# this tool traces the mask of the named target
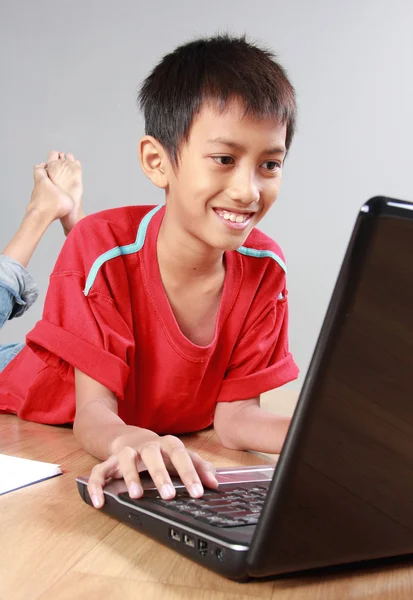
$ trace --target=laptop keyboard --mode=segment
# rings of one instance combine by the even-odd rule
[[[193,498],[185,491],[177,491],[175,498],[171,500],[163,500],[156,490],[145,491],[144,499],[166,507],[181,514],[190,516],[202,522],[219,527],[231,527],[247,525],[255,525],[258,521],[268,490],[269,482],[261,482],[257,484],[242,484],[235,486],[226,486],[217,490],[205,490],[204,495],[197,499]],[[139,507],[140,500],[130,498],[129,494],[125,492],[118,495]]]

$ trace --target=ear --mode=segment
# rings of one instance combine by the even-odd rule
[[[161,144],[153,136],[146,135],[139,141],[138,153],[141,167],[146,176],[158,187],[164,189],[168,186],[168,180],[165,167],[168,161],[166,154]]]

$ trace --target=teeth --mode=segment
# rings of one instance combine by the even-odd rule
[[[222,211],[216,211],[226,220],[230,220],[231,222],[242,223],[246,221],[250,215],[246,214],[242,214],[244,215],[229,212],[224,210],[220,210]]]

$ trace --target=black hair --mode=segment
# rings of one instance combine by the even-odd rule
[[[178,165],[179,151],[182,143],[188,140],[191,123],[205,101],[214,100],[223,111],[228,100],[237,99],[242,101],[245,107],[245,114],[251,114],[258,118],[274,117],[286,126],[286,148],[289,149],[295,130],[297,109],[294,89],[284,69],[276,60],[275,56],[272,52],[246,40],[246,36],[232,37],[227,34],[194,40],[178,47],[172,52],[164,56],[141,85],[138,98],[139,105],[144,114],[145,122],[145,133],[154,137],[160,142],[174,164]]]

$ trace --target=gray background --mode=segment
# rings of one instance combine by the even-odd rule
[[[241,0],[199,2],[186,0],[148,2],[76,0],[64,4],[48,0],[0,2],[1,135],[0,140],[1,181],[0,242],[2,248],[18,225],[31,194],[33,164],[45,160],[49,149],[75,153],[84,166],[84,203],[87,213],[125,204],[163,202],[162,193],[143,177],[137,159],[137,143],[143,132],[143,121],[134,103],[139,84],[162,55],[192,37],[226,31],[236,34],[245,33],[271,47],[287,69],[299,96],[299,126],[285,169],[282,190],[275,206],[260,227],[279,242],[287,255],[290,308],[290,346],[301,369],[300,385],[306,370],[358,209],[367,198],[379,194],[413,200],[411,157],[413,132],[413,3],[408,0],[335,0],[254,2]],[[48,278],[63,240],[60,225],[54,223],[42,240],[30,267],[43,292],[38,303],[22,318],[7,324],[0,334],[1,343],[20,341],[40,317]]]

